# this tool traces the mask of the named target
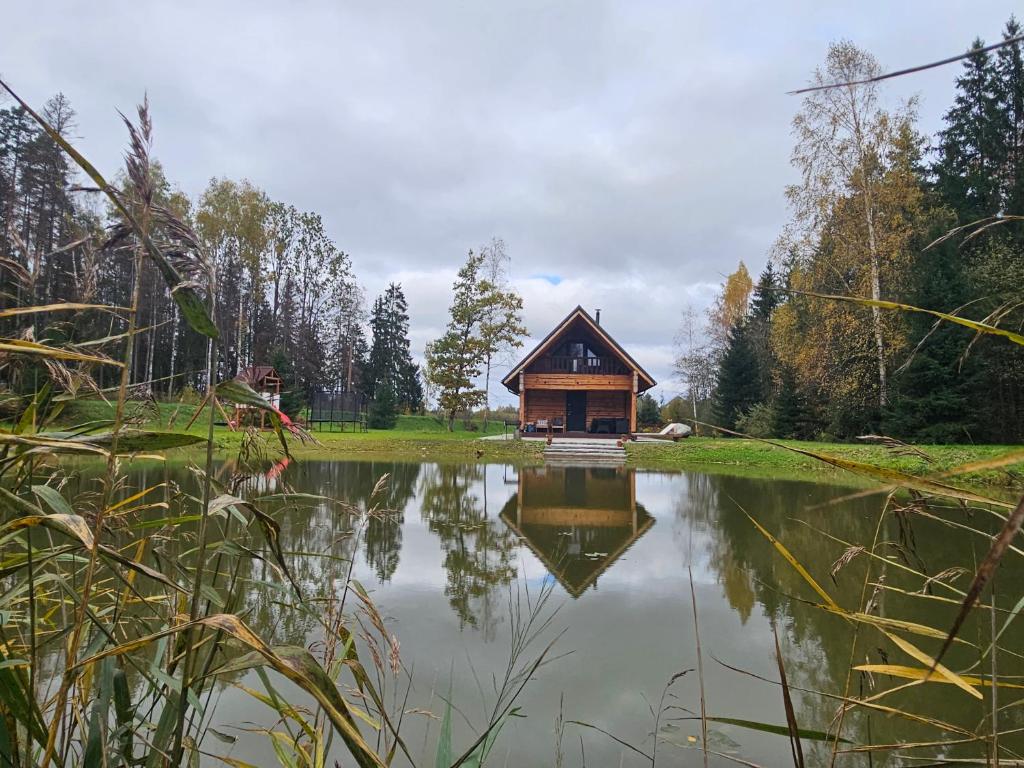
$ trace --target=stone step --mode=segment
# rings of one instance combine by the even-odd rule
[[[545,446],[544,457],[546,462],[564,464],[622,464],[626,459],[625,449],[611,440],[579,440],[565,439],[555,441]]]
[[[546,446],[546,449],[553,449],[576,450],[582,449],[605,450],[623,450],[623,448],[613,443],[606,444],[594,443],[581,443],[577,444],[555,443]]]
[[[560,449],[557,451],[545,451],[544,456],[556,456],[563,454],[570,456],[626,456],[626,452],[621,449],[617,451],[595,451],[592,449],[583,449],[576,451],[571,451],[564,449]]]
[[[625,462],[626,456],[610,456],[606,455],[602,456],[586,456],[577,454],[575,455],[563,454],[565,455],[547,456],[544,457],[546,462],[561,461],[610,462]]]

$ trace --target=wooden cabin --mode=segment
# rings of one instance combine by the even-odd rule
[[[518,363],[502,381],[508,390],[519,397],[519,429],[523,432],[539,432],[560,435],[604,434],[613,435],[630,434],[636,431],[637,396],[656,385],[655,380],[600,326],[600,310],[595,318],[578,306],[560,323],[525,357]]]

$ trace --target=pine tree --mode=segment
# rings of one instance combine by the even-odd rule
[[[760,401],[760,376],[756,357],[751,344],[748,323],[743,322],[730,332],[725,352],[720,365],[713,412],[717,425],[735,430],[737,419]]]

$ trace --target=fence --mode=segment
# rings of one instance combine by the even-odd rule
[[[344,432],[347,426],[351,426],[354,431],[366,431],[369,400],[360,394],[351,392],[320,391],[313,393],[310,402],[307,422],[312,429],[326,429],[332,432],[337,425]]]

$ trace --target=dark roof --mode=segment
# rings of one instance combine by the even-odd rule
[[[236,378],[251,385],[257,385],[263,382],[268,378],[272,377],[280,380],[280,376],[272,366],[266,365],[255,365],[247,368],[240,372]]]
[[[524,369],[537,357],[577,318],[584,320],[599,337],[603,340],[627,363],[629,367],[637,372],[642,380],[646,380],[646,387],[641,380],[640,391],[644,391],[654,386],[656,382],[611,336],[608,332],[591,317],[579,304],[532,350],[514,366],[502,380],[502,384],[512,392],[518,392],[517,375]]]

